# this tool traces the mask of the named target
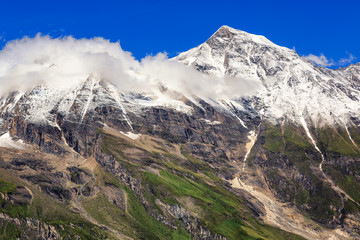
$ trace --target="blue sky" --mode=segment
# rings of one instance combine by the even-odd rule
[[[204,42],[209,37],[222,25],[226,25],[255,34],[263,35],[278,45],[295,48],[299,55],[310,56],[324,64],[334,68],[352,62],[360,61],[360,1],[351,0],[335,1],[331,0],[325,1],[292,0],[284,1],[229,1],[225,0],[217,1],[169,1],[165,0],[153,1],[96,1],[92,0],[82,1],[1,1],[0,24],[0,35],[2,47],[7,41],[33,35],[39,32],[55,37],[71,35],[77,38],[88,38],[98,36],[115,41],[119,41],[123,49],[131,52],[138,59],[164,51],[171,57],[198,45]]]

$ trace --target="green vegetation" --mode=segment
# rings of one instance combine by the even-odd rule
[[[279,125],[273,126],[269,125],[264,133],[263,132],[265,139],[265,144],[262,146],[266,149],[273,152],[279,152],[283,149],[284,145],[284,142],[280,126]]]
[[[322,148],[326,150],[328,152],[332,152],[347,156],[354,157],[360,157],[360,150],[355,147],[351,141],[344,128],[340,128],[340,127],[335,130],[335,129],[329,127],[326,127],[318,129],[318,138],[321,144]],[[353,132],[355,139],[358,139],[357,135],[359,135]]]
[[[351,158],[360,158],[360,150],[351,140],[348,135],[345,128],[339,127],[335,129],[329,127],[325,127],[318,130],[319,140],[321,143],[322,148],[326,149],[327,153],[327,160],[332,163],[334,159],[336,164],[324,164],[323,168],[327,175],[342,189],[357,202],[360,202],[360,181],[355,176],[360,174],[360,168],[357,163],[352,161]],[[344,211],[347,213],[359,212],[359,207],[349,200],[345,204]],[[349,132],[356,144],[360,142],[360,135],[357,129],[350,127]],[[345,156],[341,162],[337,163],[336,161],[341,155]]]
[[[7,222],[0,220],[0,239],[12,240],[21,239],[22,234],[23,236],[21,229],[18,228],[15,224]]]
[[[358,213],[360,212],[360,208],[357,204],[352,201],[348,199],[345,203],[344,210],[345,213]]]
[[[2,179],[0,179],[0,192],[5,194],[15,192],[16,188],[16,185],[6,181]]]
[[[158,147],[154,149],[158,151],[140,155],[148,157],[142,159],[132,160],[125,154],[129,148],[138,149],[139,147],[124,143],[116,137],[104,134],[103,148],[106,153],[111,154],[127,168],[136,178],[141,180],[143,195],[156,211],[161,213],[165,210],[159,205],[157,200],[170,205],[179,205],[196,215],[202,225],[208,228],[211,232],[220,234],[231,239],[302,239],[302,238],[261,223],[252,216],[247,208],[238,197],[228,191],[212,169],[205,163],[188,153],[183,145],[180,151],[187,161],[176,156]],[[114,206],[102,196],[98,196],[87,203],[87,208],[94,218],[102,219],[113,226],[124,227],[129,226],[134,237],[145,236],[152,239],[190,239],[190,235],[186,232],[177,219],[173,219],[179,226],[178,231],[170,230],[161,223],[150,217],[133,192],[110,174],[97,174],[97,178],[102,175],[103,181],[116,186],[124,190],[127,196],[127,212],[111,210]],[[148,162],[161,166],[159,174],[143,170]],[[102,206],[101,216],[96,216],[95,210],[98,205]],[[115,220],[120,222],[115,225]],[[101,181],[97,180],[99,185]]]
[[[271,228],[264,230],[264,226],[253,220],[249,215],[248,211],[239,198],[229,192],[222,187],[209,185],[203,182],[199,179],[193,180],[182,176],[178,176],[166,170],[161,170],[159,175],[148,172],[144,172],[143,182],[148,185],[152,186],[152,191],[158,199],[169,204],[179,204],[178,199],[185,196],[190,196],[193,200],[194,208],[201,210],[197,213],[203,224],[213,232],[217,233],[232,239],[254,239],[260,234],[251,234],[260,230],[262,237],[272,239],[283,239],[274,237],[279,230]],[[251,222],[251,227],[257,229],[257,231],[249,231],[249,223]],[[289,234],[287,239],[295,239],[294,235]]]
[[[242,204],[237,198],[221,188],[207,185],[197,181],[175,175],[166,170],[160,170],[160,177],[156,174],[148,172],[144,172],[143,182],[152,186],[152,190],[159,199],[170,204],[176,203],[178,198],[184,196],[189,196],[193,198],[201,210],[201,217],[208,228],[218,233],[231,238],[232,239],[239,239],[243,236],[247,235],[245,231],[241,230],[241,226],[245,225],[241,220],[244,215],[244,213],[240,211]]]
[[[113,176],[105,172],[101,169],[98,169],[96,176],[97,176],[97,182],[101,185],[110,184],[119,188],[126,192],[127,200],[126,204],[128,208],[126,212],[112,204],[101,194],[99,194],[94,197],[84,201],[84,206],[90,215],[101,223],[111,227],[116,230],[123,233],[128,236],[138,239],[191,239],[190,235],[181,226],[176,230],[169,229],[154,218],[148,215],[144,207],[142,206],[137,197],[130,189]]]
[[[69,210],[68,204],[58,202],[34,188],[28,186],[30,188],[34,195],[32,203],[27,205],[21,205],[0,199],[0,212],[4,213],[13,218],[20,218],[29,217],[37,219],[42,222],[55,226],[57,230],[64,239],[73,239],[79,236],[83,239],[105,239],[109,237],[105,231],[97,227],[85,220],[78,214]],[[1,180],[2,192],[4,188],[9,193],[15,191],[16,186],[26,186],[17,176],[3,169],[0,169],[0,175],[6,180]],[[25,232],[28,227],[25,224],[20,226],[3,224],[0,223],[0,236],[10,236],[3,239],[12,239],[13,234],[17,235],[20,233]]]
[[[83,205],[87,212],[95,219],[100,223],[110,227],[128,236],[133,237],[140,237],[136,233],[133,227],[136,223],[133,219],[122,210],[111,203],[107,199],[103,194],[100,193],[93,197],[83,201]]]
[[[28,216],[30,215],[26,212],[28,211],[28,206],[26,205],[21,205],[14,203],[9,202],[11,201],[5,201],[5,199],[0,198],[0,212],[5,213],[12,217],[21,216]],[[14,184],[8,181],[1,179],[0,180],[0,192],[6,194],[10,194],[15,192],[16,188],[16,184]]]
[[[297,149],[302,149],[306,150],[312,148],[312,146],[307,139],[307,138],[292,127],[286,127],[284,131],[284,135],[286,146],[286,151],[290,152],[292,149],[299,150]]]
[[[360,168],[356,165],[358,164],[355,163],[347,165],[345,169],[343,169],[338,165],[331,165],[333,166],[326,165],[325,164],[324,169],[327,173],[327,174],[331,176],[340,187],[356,201],[359,202],[360,200],[360,184],[359,180],[356,179],[354,175],[360,173]],[[352,175],[351,175],[347,172],[351,172],[354,174]]]
[[[359,145],[360,143],[360,133],[359,129],[358,129],[354,127],[350,127],[348,130],[352,138],[357,145]]]
[[[318,177],[314,175],[311,169],[311,165],[317,166],[321,160],[320,156],[311,145],[304,133],[300,132],[298,127],[290,125],[284,126],[283,135],[279,124],[275,125],[268,124],[266,129],[262,135],[266,138],[263,147],[272,152],[268,154],[269,161],[274,161],[275,167],[266,171],[266,177],[273,190],[286,201],[293,202],[300,208],[305,204],[309,207],[306,211],[308,216],[320,222],[325,222],[334,215],[339,215],[336,211],[332,210],[331,206],[341,207],[341,200],[336,192],[332,189],[330,185],[325,183]],[[311,183],[310,189],[306,189],[297,181],[291,177],[287,177],[280,175],[276,166],[276,162],[283,158],[295,165],[299,172],[309,179]]]
[[[295,151],[300,150],[304,151],[312,148],[311,144],[308,142],[307,138],[296,130],[296,126],[286,126],[283,133],[282,133],[280,125],[274,125],[266,124],[266,130],[262,133],[265,138],[265,144],[262,146],[266,149],[273,152],[283,152],[287,154],[291,154]]]
[[[142,237],[145,237],[145,239],[173,239],[174,236],[178,236],[180,240],[181,239],[191,239],[189,234],[181,227],[177,230],[172,230],[166,227],[155,219],[148,215],[146,211],[139,201],[136,196],[129,188],[125,189],[128,196],[128,211],[131,216],[135,218],[140,225],[142,230]]]
[[[140,181],[141,187],[141,197],[139,192],[131,189],[116,177],[107,172],[99,166],[94,170],[95,180],[90,181],[89,185],[96,186],[101,190],[94,195],[80,197],[80,201],[89,216],[99,223],[135,239],[192,239],[191,235],[186,231],[181,220],[171,216],[162,203],[180,206],[200,221],[201,226],[205,226],[214,234],[219,234],[225,236],[229,239],[303,239],[300,237],[265,224],[256,219],[240,197],[235,195],[217,176],[215,171],[204,162],[187,152],[185,146],[181,147],[181,155],[177,152],[171,152],[172,146],[162,148],[160,143],[152,147],[152,151],[144,149],[135,143],[98,131],[98,135],[103,135],[102,149],[106,153],[111,155],[129,171],[131,175]],[[3,201],[0,210],[10,216],[18,218],[31,217],[54,226],[64,239],[113,239],[115,235],[110,231],[92,224],[77,213],[71,210],[69,203],[61,203],[41,192],[38,188],[27,185],[17,176],[0,168],[0,175],[4,176],[4,180],[0,181],[0,191],[9,193],[14,192],[17,186],[28,186],[34,195],[32,204],[22,206]],[[0,238],[15,239],[26,231],[26,226],[18,226],[7,223],[2,224],[0,220]],[[120,209],[102,189],[108,187],[121,189],[124,193],[126,209]],[[170,228],[151,216],[166,216],[168,220],[176,229]],[[69,177],[78,177],[74,175]]]
[[[142,149],[140,149],[133,144],[128,142],[124,139],[107,134],[103,133],[104,137],[104,140],[101,146],[102,146],[102,151],[107,154],[111,155],[125,167],[130,170],[137,168],[135,167],[139,167],[142,166],[136,163],[132,162],[131,162],[127,159],[123,151],[124,149],[131,148],[138,149],[142,151]]]

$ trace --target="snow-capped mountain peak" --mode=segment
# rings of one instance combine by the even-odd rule
[[[262,44],[272,46],[277,46],[265,37],[260,35],[251,34],[244,31],[238,30],[235,29],[225,25],[222,25],[207,41],[208,45],[209,44],[216,39],[217,40],[222,41],[226,41],[226,40],[230,41],[234,39],[245,41],[250,41],[255,42],[259,44]]]
[[[234,68],[243,69],[245,77],[256,73],[249,68],[254,63],[259,61],[258,55],[263,52],[267,53],[268,65],[270,60],[277,62],[280,60],[289,60],[298,57],[294,51],[283,47],[278,46],[263,36],[251,34],[226,26],[222,26],[204,43],[197,47],[181,54],[175,59],[188,65],[194,65],[198,70],[219,76],[228,75],[238,77],[242,77],[241,71],[234,72],[229,68]]]
[[[261,82],[265,89],[258,92],[254,95],[261,99],[265,113],[265,117],[276,120],[285,118],[298,122],[303,117],[310,119],[315,123],[324,123],[333,124],[339,121],[348,122],[350,116],[358,115],[359,109],[359,86],[348,77],[350,71],[352,75],[352,79],[356,79],[359,73],[355,70],[335,70],[318,67],[302,58],[293,50],[276,45],[264,37],[251,34],[225,26],[224,25],[203,44],[179,55],[175,59],[198,70],[207,74],[218,76],[228,76],[236,78],[240,81],[249,79]]]

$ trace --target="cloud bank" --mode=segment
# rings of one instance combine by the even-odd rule
[[[335,65],[335,63],[332,59],[328,59],[324,54],[320,54],[319,56],[311,54],[307,55],[302,57],[305,59],[311,61],[318,65],[327,67]]]
[[[301,56],[305,59],[311,61],[316,64],[322,66],[326,67],[335,66],[337,65],[340,66],[346,65],[351,63],[357,58],[350,53],[346,52],[346,54],[349,56],[342,58],[338,61],[337,62],[332,59],[327,58],[324,54],[321,53],[319,56],[313,54],[305,55]]]
[[[352,55],[353,54],[347,52],[348,57],[343,58],[339,60],[339,64],[342,65],[344,65],[352,63],[356,58],[356,57]]]
[[[0,96],[12,91],[27,91],[41,84],[57,89],[70,88],[86,80],[90,75],[94,75],[117,86],[120,91],[148,92],[160,86],[183,93],[190,96],[195,95],[202,98],[231,97],[238,97],[252,93],[260,88],[261,84],[250,80],[212,77],[201,73],[192,68],[168,59],[165,53],[160,53],[155,56],[149,56],[139,61],[134,58],[131,53],[123,50],[118,42],[111,42],[103,38],[79,39],[68,37],[54,39],[39,34],[33,38],[24,37],[23,39],[8,42],[0,54]]]

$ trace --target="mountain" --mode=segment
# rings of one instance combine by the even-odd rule
[[[67,86],[59,88],[41,81],[30,89],[8,92],[0,98],[0,236],[7,239],[25,238],[54,239],[264,239],[360,239],[360,165],[359,93],[360,65],[351,65],[346,68],[334,70],[318,66],[301,58],[295,51],[276,45],[264,37],[223,26],[203,44],[166,61],[166,67],[171,76],[158,74],[139,64],[131,64],[120,77],[119,86],[96,72]],[[131,82],[144,83],[143,79],[157,84],[150,85],[137,85],[137,89],[124,90],[125,76],[131,76]],[[63,70],[54,62],[44,70],[54,72]]]
[[[278,46],[264,37],[250,34],[223,25],[218,31],[203,44],[179,55],[175,59],[193,67],[202,72],[219,76],[231,76],[240,79],[253,79],[261,82],[265,88],[263,92],[259,92],[256,96],[262,99],[265,118],[277,120],[281,118],[286,118],[293,121],[298,121],[302,118],[307,118],[317,124],[332,124],[343,121],[347,122],[352,117],[359,117],[359,87],[357,83],[360,66],[353,65],[345,69],[335,70],[318,67],[302,58],[293,50]]]

